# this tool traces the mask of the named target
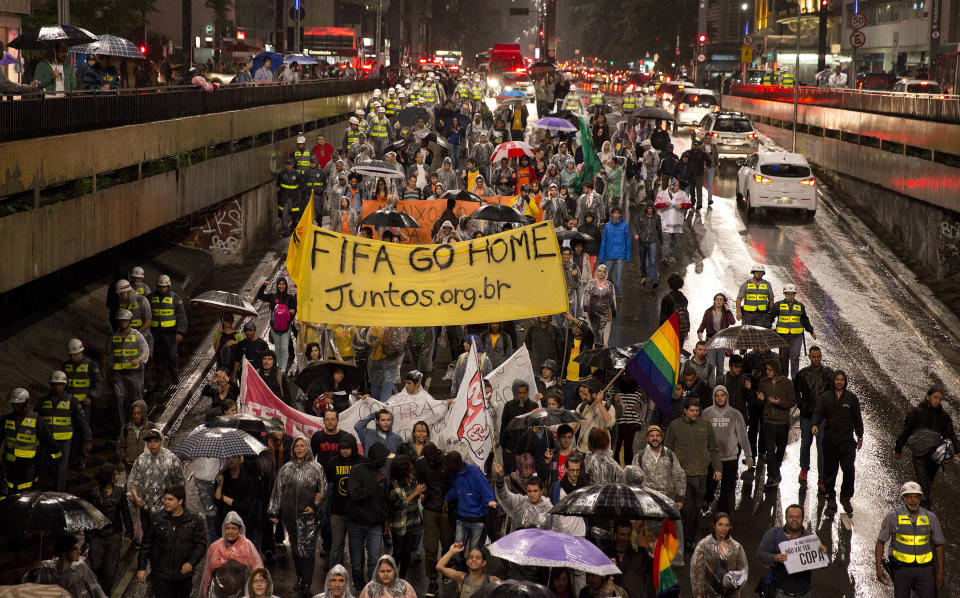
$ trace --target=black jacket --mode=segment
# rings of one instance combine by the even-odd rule
[[[419,458],[414,463],[414,471],[417,482],[426,485],[427,489],[423,496],[422,505],[424,509],[436,512],[441,512],[443,508],[444,497],[450,488],[450,482],[448,477],[440,466],[432,467],[425,458]]]
[[[377,480],[380,469],[368,462],[353,466],[347,483],[349,504],[348,508],[348,514],[351,521],[363,525],[382,525],[385,520],[386,482]]]
[[[126,489],[121,486],[114,486],[112,494],[108,496],[98,487],[91,492],[89,499],[90,503],[95,507],[108,519],[109,523],[101,529],[87,532],[94,536],[102,538],[107,538],[115,534],[121,534],[126,528],[128,535],[132,534],[133,527],[126,497]]]
[[[821,394],[818,399],[813,419],[813,425],[820,426],[826,421],[824,440],[824,445],[838,445],[851,440],[851,436],[855,435],[857,439],[862,439],[864,434],[864,428],[860,406],[858,398],[848,390],[844,390],[839,398],[832,389]]]
[[[794,379],[795,393],[801,418],[812,419],[817,403],[818,396],[831,389],[834,375],[833,369],[823,366],[818,370],[811,366],[807,366],[798,371]]]
[[[747,378],[746,374],[742,372],[738,375],[734,375],[731,371],[727,371],[724,375],[720,384],[724,385],[728,391],[728,404],[738,410],[743,417],[745,422],[749,420],[749,406],[753,400],[753,387],[749,390],[745,388],[744,382]]]
[[[924,400],[918,406],[908,409],[902,430],[896,441],[895,450],[897,454],[901,453],[909,438],[918,429],[928,429],[938,432],[942,437],[951,439],[955,448],[960,448],[957,435],[954,429],[951,417],[946,412],[941,405],[936,408],[931,407],[928,401]]]
[[[151,523],[144,531],[138,562],[138,570],[146,570],[148,561],[152,568],[153,575],[161,579],[176,580],[191,578],[206,550],[206,525],[199,515],[185,509],[183,514],[176,518],[165,511],[152,517]],[[193,571],[185,576],[181,572],[182,565],[188,561],[192,565]]]

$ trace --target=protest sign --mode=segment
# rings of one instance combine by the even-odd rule
[[[787,555],[787,560],[783,563],[789,574],[826,567],[830,564],[829,556],[820,550],[821,542],[817,535],[812,534],[791,540],[782,541],[778,544],[782,553]]]
[[[468,241],[436,245],[404,245],[371,240],[326,230],[311,224],[297,227],[288,260],[288,270],[299,275],[294,280],[298,289],[298,319],[303,321],[368,326],[426,326],[485,323],[495,321],[524,319],[564,312],[568,310],[568,298],[556,234],[549,222],[543,222]]]
[[[491,416],[485,405],[483,375],[475,343],[473,343],[467,358],[464,377],[458,389],[456,400],[452,405],[446,423],[445,435],[448,441],[448,450],[467,447],[466,455],[476,466],[483,467],[493,447],[491,435],[492,427]]]
[[[389,409],[393,416],[393,431],[403,438],[405,442],[411,438],[414,426],[417,422],[422,421],[427,424],[430,429],[430,440],[442,447],[445,424],[444,420],[449,407],[446,401],[423,398],[417,398],[398,403],[385,404],[371,398],[365,398],[356,402],[340,414],[340,429],[355,433],[355,426],[359,421],[383,408]],[[374,417],[366,426],[372,429],[376,426]]]
[[[434,224],[438,221],[445,210],[447,199],[432,199],[430,200],[421,200],[399,201],[396,209],[409,215],[415,219],[420,226],[414,229],[403,229],[410,238],[409,243],[431,243],[433,239],[432,231]],[[468,216],[482,205],[478,202],[464,201],[458,200],[453,211],[457,218]],[[382,208],[386,205],[386,200],[364,200],[360,219]],[[518,196],[491,196],[485,198],[486,202],[512,205],[516,200]],[[542,211],[536,220],[542,220]],[[455,227],[458,222],[453,222]]]
[[[239,399],[241,412],[267,418],[277,417],[284,424],[286,433],[294,438],[303,437],[310,440],[315,432],[324,428],[323,418],[309,415],[283,403],[267,386],[250,362],[244,358],[241,388]]]
[[[530,393],[530,400],[536,402],[536,377],[526,345],[522,345],[519,349],[485,378],[492,386],[491,395],[489,399],[497,437],[499,439],[501,415],[504,405],[513,398],[512,385],[515,380],[520,379],[524,381],[529,385]]]

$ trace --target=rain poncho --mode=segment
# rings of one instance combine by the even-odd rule
[[[317,521],[316,514],[308,514],[303,511],[308,507],[318,508],[314,500],[316,492],[326,492],[327,482],[322,466],[316,461],[307,443],[307,452],[303,461],[292,460],[285,464],[278,473],[267,511],[272,516],[279,516],[290,537],[294,556],[301,558],[313,558],[315,554]]]
[[[52,559],[41,562],[37,577],[36,583],[58,585],[68,591],[72,598],[108,598],[99,584],[95,575],[88,565],[82,560],[75,561],[68,567],[61,572],[58,567],[58,559]]]
[[[246,538],[244,522],[235,511],[231,511],[225,516],[221,532],[225,536],[225,527],[229,522],[240,527],[240,536],[234,543],[228,543],[223,536],[211,544],[206,553],[205,565],[200,587],[203,596],[207,596],[211,588],[211,582],[218,569],[229,561],[235,561],[248,567],[250,571],[263,567],[258,551],[251,541]],[[213,594],[219,595],[214,587]]]
[[[617,483],[624,483],[625,478],[623,470],[613,457],[613,452],[609,449],[595,450],[584,457],[584,470],[591,484],[597,485]]]
[[[330,591],[330,581],[332,577],[336,575],[341,576],[345,579],[345,587],[341,598],[355,598],[351,592],[352,586],[348,570],[342,564],[336,564],[327,573],[324,583],[324,592],[313,597],[316,598],[332,598]]]
[[[535,506],[526,496],[509,492],[505,487],[504,481],[501,476],[496,483],[496,494],[498,501],[507,515],[511,518],[510,531],[521,528],[536,527],[542,529],[553,529],[553,516],[549,512],[553,505],[551,501],[545,495]]]
[[[412,585],[400,578],[397,572],[397,566],[392,556],[388,555],[382,555],[379,560],[373,572],[371,581],[367,583],[361,592],[359,598],[416,598],[417,595]],[[394,571],[393,580],[388,584],[381,583],[379,579],[379,573],[380,565],[387,561],[392,567]]]
[[[725,555],[721,557],[719,551],[719,543],[713,533],[700,540],[696,547],[691,560],[692,565],[690,570],[692,591],[693,596],[704,596],[704,598],[727,597],[737,597],[741,595],[739,588],[726,587],[721,582],[728,571],[742,571],[746,577],[749,573],[747,558],[743,547],[736,541],[729,537],[725,542]]]
[[[152,454],[148,448],[136,459],[131,469],[128,484],[128,490],[135,489],[142,500],[146,503],[144,508],[153,513],[158,513],[163,510],[163,493],[166,488],[185,484],[182,464],[177,456],[171,451],[161,446],[157,454]]]

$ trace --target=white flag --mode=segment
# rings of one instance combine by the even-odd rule
[[[485,405],[484,394],[483,374],[479,361],[476,345],[472,344],[468,356],[463,379],[460,384],[457,396],[446,421],[446,436],[450,443],[448,450],[461,449],[476,466],[483,467],[492,449],[492,419]]]
[[[503,408],[506,403],[513,398],[512,385],[515,380],[520,379],[526,382],[529,386],[529,397],[532,402],[539,404],[535,397],[537,392],[536,377],[527,347],[521,344],[518,350],[488,375],[486,379],[492,386],[491,396],[489,398],[495,428],[498,440],[500,436],[500,421]]]

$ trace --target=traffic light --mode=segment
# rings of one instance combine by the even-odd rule
[[[829,8],[829,0],[821,0],[820,5],[822,8],[827,9]]]
[[[707,39],[707,35],[705,34],[699,34],[697,38],[698,43],[702,44],[706,43]]]
[[[539,37],[542,38],[544,37],[544,30],[540,29],[542,30],[539,30]]]
[[[142,55],[146,55],[147,51],[147,49],[146,45],[142,44],[138,47],[139,51]]]

